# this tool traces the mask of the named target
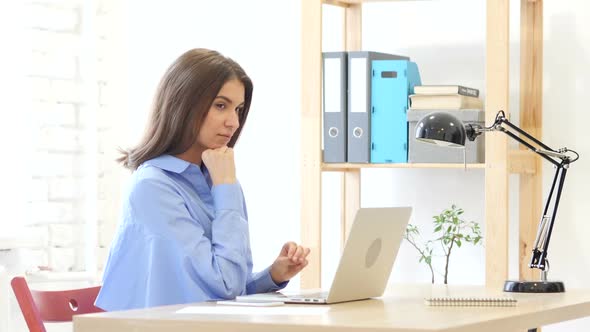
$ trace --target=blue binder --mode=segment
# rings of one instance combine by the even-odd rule
[[[420,75],[416,64],[408,60],[373,60],[372,65],[371,122],[371,163],[406,163],[408,159],[408,124],[407,120],[408,96],[413,93],[414,85],[421,85]]]
[[[347,162],[352,163],[369,163],[371,160],[370,156],[371,150],[371,97],[373,89],[371,88],[372,80],[372,61],[377,60],[409,60],[408,57],[384,53],[368,51],[356,51],[352,52],[348,52],[348,78],[347,137]]]

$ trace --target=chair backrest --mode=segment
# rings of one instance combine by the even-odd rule
[[[100,286],[86,288],[56,291],[50,291],[30,290],[24,277],[14,277],[10,283],[28,327],[31,332],[46,332],[43,322],[61,322],[72,321],[72,315],[98,312],[102,312],[103,310],[93,305],[100,289]]]

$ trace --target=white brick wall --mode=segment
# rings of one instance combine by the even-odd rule
[[[77,63],[77,57],[69,55],[57,54],[50,54],[33,51],[31,57],[31,65],[28,69],[28,74],[32,76],[38,76],[59,78],[66,79],[75,79],[78,70]]]
[[[6,172],[6,178],[14,175],[15,181],[3,181],[6,188],[3,194],[12,196],[8,204],[16,207],[4,214],[0,234],[7,228],[25,226],[31,247],[0,251],[0,267],[4,266],[9,274],[21,274],[36,267],[48,268],[58,272],[80,271],[85,267],[85,235],[87,190],[84,186],[88,179],[95,180],[98,188],[98,242],[95,247],[98,270],[103,268],[119,213],[122,168],[114,163],[117,145],[122,145],[126,118],[124,102],[126,82],[124,64],[126,60],[124,30],[126,24],[125,1],[113,0],[14,0],[5,5],[0,1],[3,33],[11,38],[3,38],[5,59],[0,83],[8,87],[10,102],[4,102],[3,114],[9,114],[15,125],[2,137],[5,141],[15,138],[14,148],[5,152],[21,161],[18,171]],[[96,56],[87,57],[88,48],[82,49],[83,6],[91,1],[97,2],[96,19]],[[85,100],[84,79],[81,75],[81,64],[85,64],[89,58],[96,59],[97,81],[89,83],[96,86],[96,98],[101,98],[101,105],[89,108]],[[26,327],[14,299],[10,309],[12,313],[8,319],[4,310],[0,310],[0,331],[25,331]],[[93,175],[85,165],[89,151],[98,153],[99,170]],[[85,140],[88,128],[99,127],[97,146],[89,146]],[[96,109],[97,124],[82,123],[80,119],[86,116],[83,112],[89,109]],[[76,287],[69,282],[56,288]]]
[[[56,102],[67,103],[78,103],[82,101],[81,89],[80,82],[75,80],[55,79],[51,81],[50,90],[52,101]]]
[[[83,234],[83,228],[81,224],[50,224],[49,227],[49,232],[50,238],[49,245],[53,247],[62,248],[66,248],[79,246],[83,244],[80,234]]]
[[[84,252],[80,248],[70,247],[63,248],[59,247],[49,247],[49,267],[54,271],[59,272],[63,272],[79,270],[79,266],[77,263],[80,257],[79,253]]]
[[[44,201],[47,199],[49,192],[49,185],[47,181],[43,179],[33,179],[30,184],[30,191],[29,200],[34,201]]]
[[[69,222],[67,223],[79,222],[80,216],[75,213],[75,209],[79,207],[74,202],[66,201],[48,201],[44,202],[30,202],[31,216],[32,220],[30,222],[31,225],[58,223]]]
[[[72,127],[76,126],[78,109],[76,104],[68,103],[33,102],[32,102],[31,105],[31,110],[33,123],[33,127],[37,128],[41,128],[45,126],[55,126]],[[48,84],[46,88],[49,88]],[[46,94],[49,94],[48,90]]]
[[[39,128],[33,141],[37,149],[47,151],[59,151],[69,153],[76,153],[82,151],[82,142],[81,141],[82,129],[78,128],[70,128],[62,126],[45,126],[40,128]]]
[[[19,258],[22,262],[21,265],[23,269],[29,269],[30,266],[45,267],[49,266],[49,254],[47,248],[43,248],[33,249],[28,248],[26,249],[19,249]]]
[[[56,31],[79,31],[80,15],[80,9],[79,4],[74,4],[74,8],[59,8],[59,4],[57,1],[52,4],[32,4],[25,6],[25,11],[28,19],[25,25],[32,28]]]
[[[79,198],[83,198],[83,194],[82,185],[80,179],[68,178],[54,178],[45,182],[48,184],[48,197],[50,201],[69,200],[74,200]]]
[[[26,267],[47,266],[55,271],[76,271],[84,268],[85,204],[85,188],[86,176],[96,179],[99,192],[97,204],[98,242],[96,250],[98,269],[103,267],[119,216],[121,177],[124,171],[114,160],[117,156],[116,148],[122,144],[120,139],[124,126],[119,113],[124,109],[124,69],[125,49],[122,31],[125,5],[118,1],[98,0],[95,22],[96,35],[96,95],[99,100],[97,107],[90,108],[85,105],[80,67],[86,53],[80,48],[82,39],[81,32],[84,0],[36,0],[24,5],[26,16],[24,24],[27,28],[24,38],[30,43],[30,53],[26,55],[29,63],[25,71],[33,133],[30,135],[32,143],[30,171],[31,175],[27,228],[42,239],[39,248],[21,249],[21,258]],[[88,152],[98,153],[98,174],[90,174],[85,166]],[[98,146],[86,146],[85,130],[94,126],[98,128]],[[97,124],[83,123],[84,113],[96,109]]]
[[[33,151],[32,156],[33,163],[31,166],[31,174],[34,179],[40,178],[59,177],[65,177],[69,176],[80,177],[84,174],[84,170],[80,169],[81,163],[81,154],[72,154],[60,152],[57,152],[53,151]]]
[[[78,46],[80,42],[80,37],[78,34],[71,32],[58,32],[49,30],[33,29],[27,30],[26,37],[30,42],[32,51],[42,52],[50,54],[61,54],[67,56],[76,56],[80,54],[80,49]]]
[[[27,86],[31,100],[36,101],[49,101],[51,98],[51,81],[46,78],[33,77],[29,77],[26,81]]]

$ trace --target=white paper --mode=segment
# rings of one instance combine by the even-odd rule
[[[189,306],[176,311],[177,314],[198,314],[243,315],[322,315],[328,312],[330,308],[326,306],[290,306],[268,307],[250,307],[234,306],[236,307],[228,306]]]

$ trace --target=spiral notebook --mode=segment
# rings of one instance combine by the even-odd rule
[[[493,306],[495,307],[514,306],[517,304],[517,300],[512,298],[506,297],[432,297],[430,298],[425,298],[425,304],[429,306]]]

